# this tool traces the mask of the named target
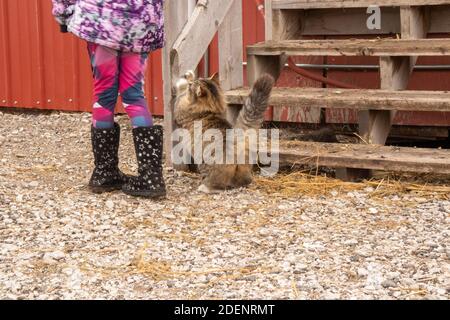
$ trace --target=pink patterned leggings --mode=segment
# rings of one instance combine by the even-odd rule
[[[101,129],[113,128],[114,124],[114,113],[118,98],[120,92],[125,110],[130,118],[134,128],[141,127],[149,127],[153,125],[153,120],[144,95],[144,81],[148,55],[128,52],[122,52],[92,43],[88,43],[88,48],[93,72],[94,82],[94,102],[92,115],[93,121],[93,127]]]

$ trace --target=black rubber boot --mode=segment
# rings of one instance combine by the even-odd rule
[[[151,127],[134,128],[133,135],[138,165],[138,177],[131,177],[128,182],[124,185],[122,189],[124,193],[133,196],[152,198],[162,198],[166,196],[166,188],[163,175],[162,163],[163,147],[163,128],[160,126],[155,126]]]
[[[120,127],[116,122],[113,128],[109,129],[97,129],[92,126],[91,133],[92,145],[95,163],[95,168],[89,183],[89,187],[92,192],[97,193],[112,192],[110,191],[121,190],[123,185],[127,182],[127,176],[120,171],[118,167],[118,154],[120,139]]]

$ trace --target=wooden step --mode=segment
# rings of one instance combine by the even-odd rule
[[[361,39],[337,40],[299,40],[267,41],[246,47],[248,55],[267,56],[278,56],[282,55],[295,56],[376,56],[380,57],[385,56],[445,56],[450,55],[450,38],[445,39],[415,39],[411,40],[403,39],[377,39],[373,40]]]
[[[291,141],[293,142],[283,142],[280,144],[279,159],[280,164],[285,165],[291,165],[293,164],[335,168],[346,168],[379,170],[395,172],[405,172],[428,173],[450,174],[450,150],[396,147],[360,144],[319,143]]]
[[[450,0],[375,0],[377,1],[371,0],[272,0],[272,5],[273,9],[315,9],[338,8],[367,8],[372,5],[376,5],[380,7],[389,7],[412,6],[420,6],[443,5],[450,4]]]
[[[358,110],[388,110],[411,111],[445,111],[450,112],[450,92],[436,91],[401,91],[371,90],[363,89],[359,90],[347,89],[299,88],[282,88],[278,87],[273,89],[270,102],[272,106],[301,107],[334,108],[346,108]],[[242,105],[249,94],[249,88],[243,88],[226,92],[226,98],[229,104]]]

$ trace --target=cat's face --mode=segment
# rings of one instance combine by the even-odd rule
[[[193,72],[188,72],[183,77],[178,80],[176,85],[177,93],[177,102],[175,108],[175,113],[179,121],[183,121],[180,119],[189,118],[194,114],[209,112],[218,114],[222,114],[226,112],[226,103],[224,100],[223,93],[219,81],[219,77],[217,74],[209,78],[204,78],[196,79],[196,78]]]

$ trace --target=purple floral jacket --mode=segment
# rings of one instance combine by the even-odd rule
[[[95,43],[118,50],[141,53],[150,52],[163,47],[164,43],[164,27],[163,0],[53,0],[53,14],[59,23],[67,25],[70,32],[87,41]]]

